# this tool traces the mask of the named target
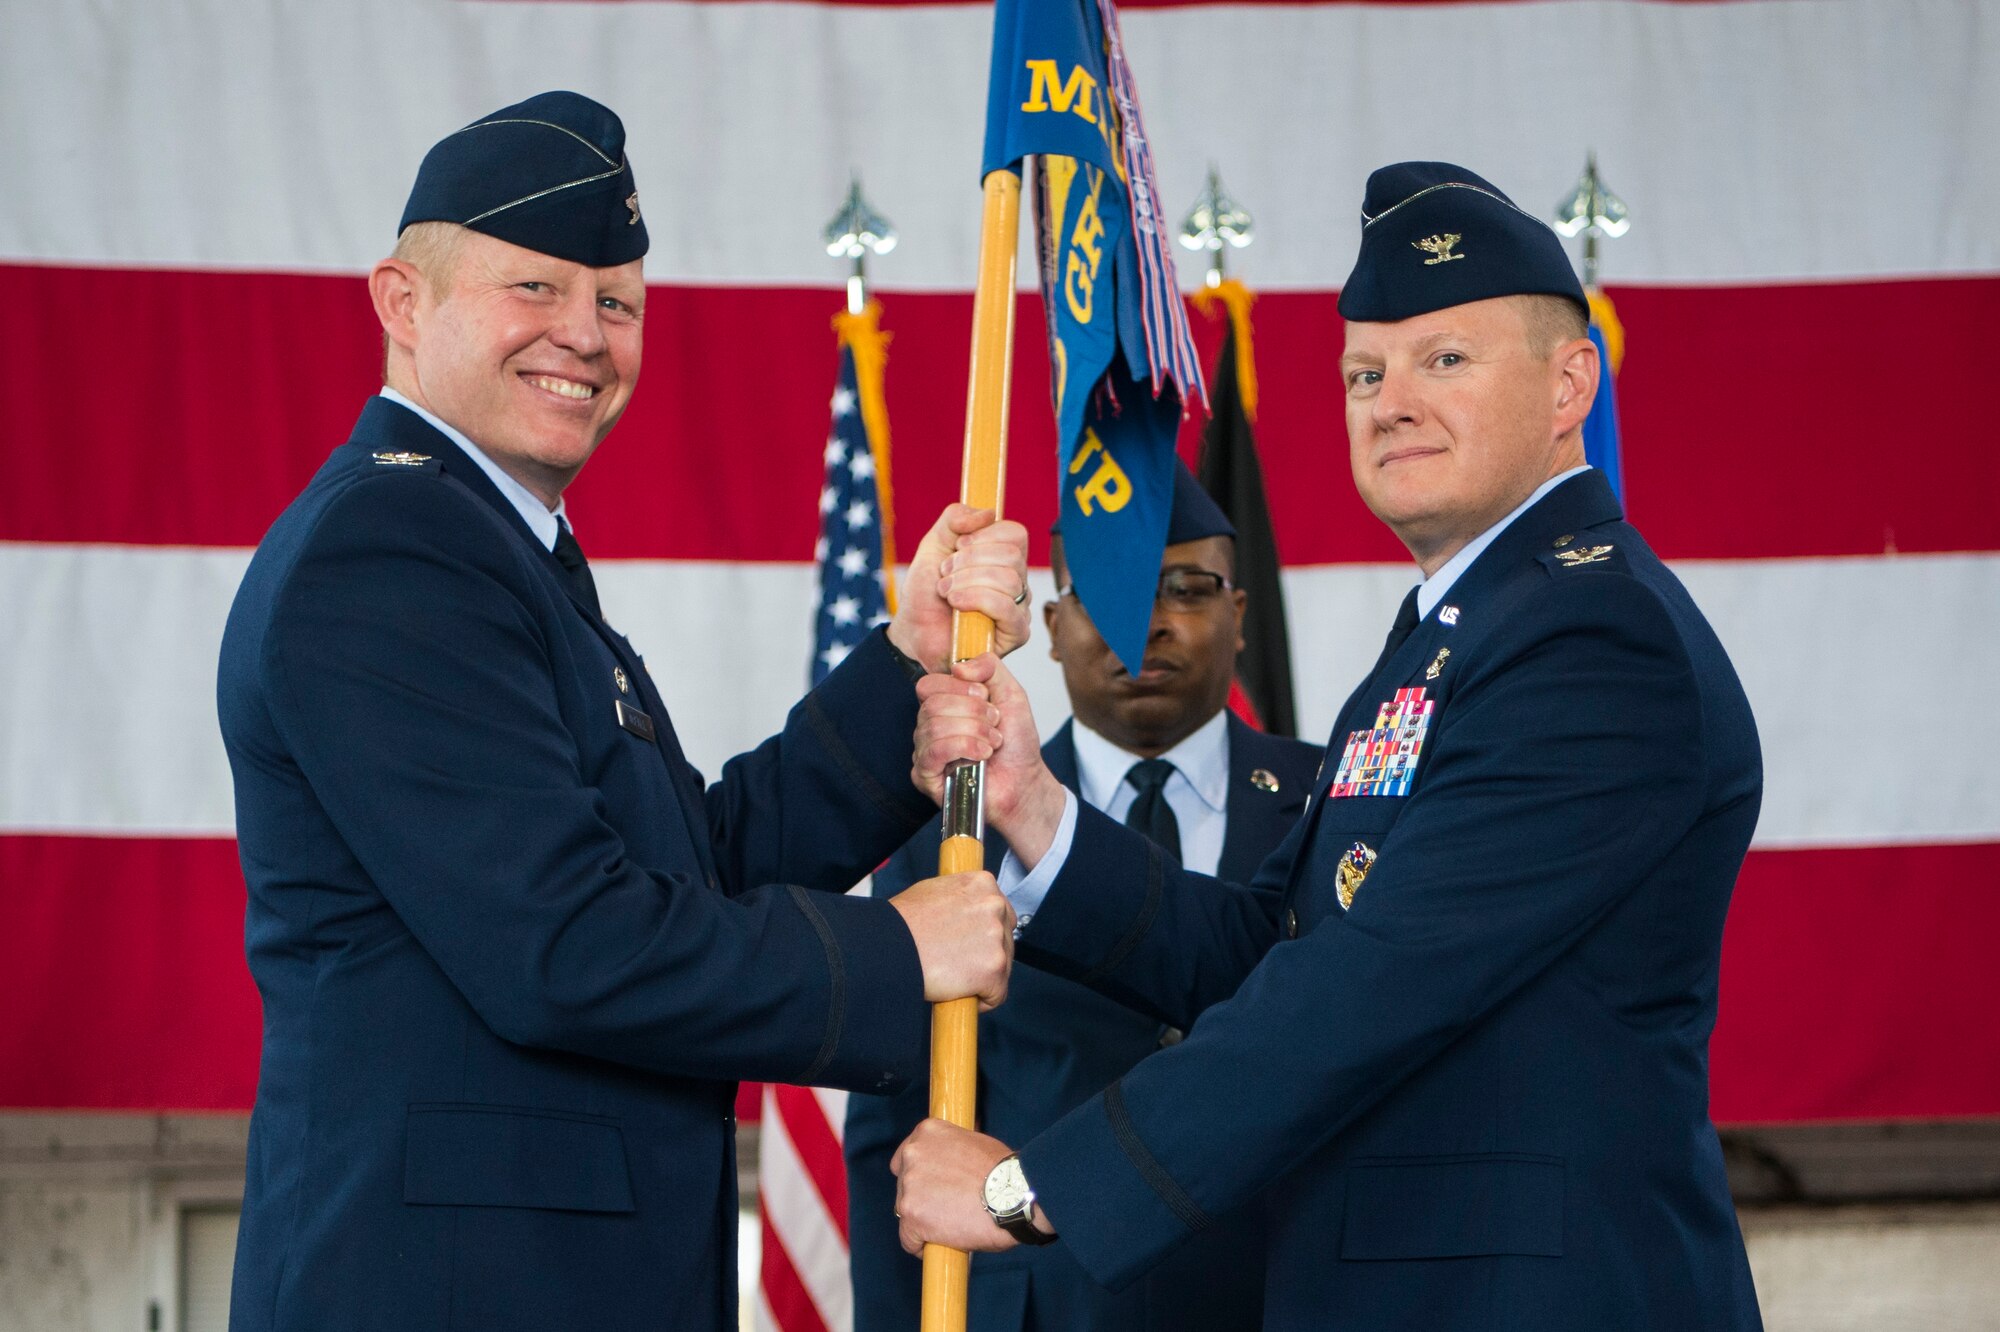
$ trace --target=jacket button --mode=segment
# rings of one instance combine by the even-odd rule
[[[1287,939],[1294,939],[1298,938],[1298,919],[1295,911],[1288,908],[1285,913],[1284,923]]]

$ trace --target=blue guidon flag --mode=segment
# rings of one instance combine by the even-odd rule
[[[1130,671],[1139,669],[1148,632],[1173,492],[1175,439],[1186,396],[1207,397],[1176,278],[1138,102],[1111,0],[997,0],[983,172],[1020,169],[1024,157],[1035,156],[1035,215],[1049,338],[1059,451],[1060,527],[1073,584],[1103,638]]]

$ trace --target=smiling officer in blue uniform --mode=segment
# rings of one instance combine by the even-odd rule
[[[1350,464],[1362,499],[1407,545],[1421,570],[1375,667],[1341,707],[1306,817],[1246,887],[1177,870],[1127,830],[1071,799],[1034,754],[1024,697],[990,659],[965,672],[991,681],[989,701],[944,676],[921,688],[931,712],[964,720],[961,742],[930,745],[935,760],[986,754],[993,706],[1005,738],[988,768],[989,816],[1022,863],[1001,876],[1026,918],[1019,958],[1140,1004],[1192,1030],[1020,1148],[928,1119],[898,1152],[903,1239],[993,1250],[1018,1242],[993,1217],[1051,1232],[1101,1284],[1122,1287],[1252,1196],[1267,1200],[1266,1328],[1444,1332],[1753,1330],[1760,1318],[1707,1104],[1707,1062],[1725,910],[1760,807],[1761,766],[1753,719],[1733,669],[1702,615],[1583,460],[1580,430],[1599,382],[1580,288],[1552,231],[1471,172],[1443,163],[1403,163],[1374,173],[1365,195],[1360,256],[1341,297]]]
[[[1245,594],[1234,588],[1234,528],[1185,465],[1177,473],[1158,594],[1141,671],[1136,677],[1120,666],[1072,590],[1063,585],[1043,616],[1074,714],[1041,751],[1050,772],[1097,810],[1143,833],[1191,870],[1245,880],[1282,840],[1302,811],[1319,753],[1317,746],[1258,733],[1225,709],[1240,645]],[[1242,1208],[1178,1251],[1174,1259],[1124,1291],[1111,1293],[1091,1280],[1061,1244],[973,1258],[968,1301],[968,1332],[1027,1332],[1034,1327],[1086,1332],[1234,1332],[1259,1326],[1262,1303],[1261,1255],[1254,1212]],[[1006,1004],[980,1019],[980,1122],[987,1134],[1024,1142],[1094,1095],[1176,1034],[1156,1015],[1134,1010],[1056,975],[1020,968],[1011,981]],[[890,1155],[926,1115],[926,1088],[921,1081],[898,1097],[850,1096],[843,1142],[848,1168],[850,1259],[854,1291],[854,1332],[914,1332],[919,1323],[921,1265],[898,1244]],[[922,833],[873,876],[874,894],[891,897],[936,869],[937,837]],[[988,869],[999,870],[1006,846],[995,837],[987,842]],[[1059,585],[1067,576],[1059,536],[1052,541],[1052,562]]]
[[[640,363],[646,233],[617,116],[577,94],[550,92],[449,135],[423,161],[393,256],[374,267],[369,287],[386,336],[386,387],[257,549],[233,607],[222,646],[218,704],[235,783],[250,966],[264,1000],[264,1040],[230,1317],[236,1331],[735,1328],[733,1102],[739,1077],[892,1091],[924,1068],[928,998],[1003,995],[1014,916],[984,873],[927,881],[892,903],[840,896],[936,813],[909,782],[918,662],[945,660],[953,606],[992,614],[1005,645],[1026,637],[1025,532],[967,509],[948,510],[917,550],[899,614],[793,710],[782,731],[704,788],[634,647],[606,623],[561,495],[629,401]]]

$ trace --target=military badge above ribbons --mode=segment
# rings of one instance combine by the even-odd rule
[[[1129,670],[1137,672],[1143,657],[1172,500],[1176,435],[1185,399],[1207,396],[1176,278],[1137,98],[1111,0],[997,0],[983,174],[1004,168],[1020,175],[1022,159],[1035,156],[1035,212],[1059,446],[1060,531],[1073,584],[1103,638]]]

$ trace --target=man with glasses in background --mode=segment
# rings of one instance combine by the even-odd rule
[[[1226,711],[1247,597],[1233,585],[1235,530],[1185,466],[1179,466],[1157,598],[1141,670],[1134,676],[1112,654],[1069,583],[1059,534],[1050,543],[1058,597],[1043,608],[1052,657],[1061,664],[1073,716],[1041,750],[1048,768],[1084,801],[1150,838],[1171,858],[1198,872],[1245,880],[1291,829],[1302,808],[1319,753],[1315,745],[1261,734]],[[1149,1277],[1115,1294],[1092,1281],[1063,1245],[974,1256],[969,1297],[973,1332],[1024,1332],[1033,1326],[1108,1332],[1132,1329],[1229,1332],[1261,1325],[1262,1253],[1253,1214],[1227,1216]],[[1031,969],[1015,971],[1006,1004],[980,1018],[979,1120],[985,1131],[1009,1142],[1027,1141],[1121,1076],[1146,1055],[1181,1036],[1160,1015],[1126,1007],[1072,981]],[[855,1295],[855,1332],[904,1332],[918,1325],[922,1265],[898,1245],[890,1155],[927,1114],[927,1089],[921,1078],[900,1096],[851,1096],[843,1143],[849,1171],[850,1259]],[[936,873],[937,835],[927,828],[874,875],[874,895],[887,898]],[[1007,847],[997,835],[986,843],[988,868],[997,872]]]

